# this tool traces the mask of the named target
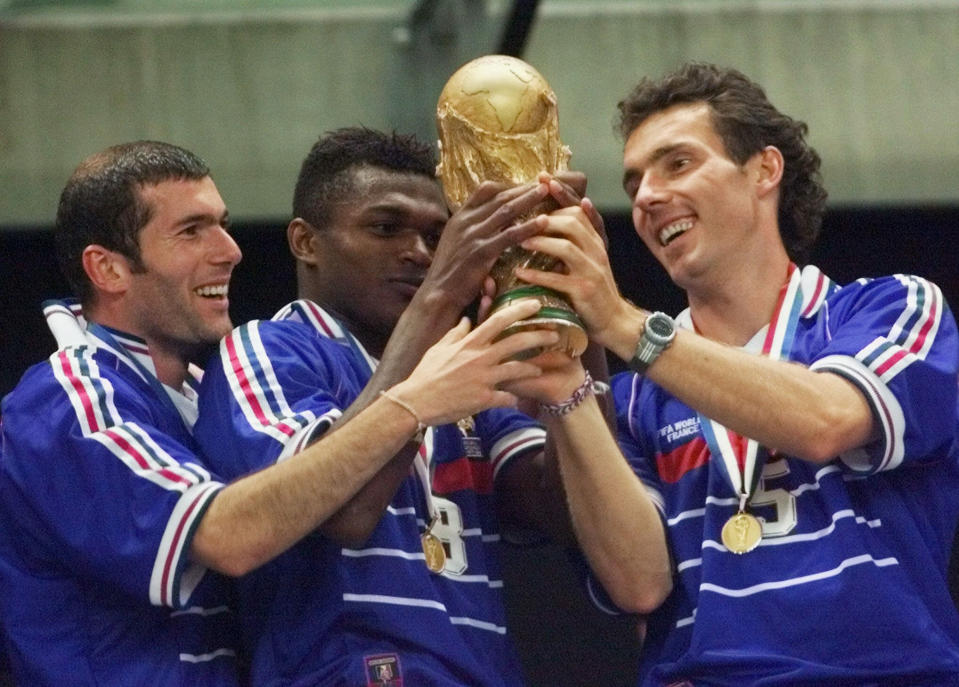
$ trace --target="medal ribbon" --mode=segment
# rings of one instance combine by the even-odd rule
[[[424,438],[413,461],[414,468],[422,484],[426,502],[429,520],[426,524],[426,530],[429,531],[431,525],[437,515],[437,510],[432,491],[432,476],[433,468],[431,460],[435,435],[432,427],[428,427],[424,434]]]
[[[718,462],[733,490],[739,496],[739,510],[743,511],[759,480],[762,464],[765,460],[766,450],[761,451],[758,442],[730,430],[718,422],[699,414],[701,428],[712,455],[722,459]],[[774,359],[788,359],[791,350],[802,305],[801,274],[794,264],[790,263],[786,282],[781,290],[778,302],[764,338],[761,354]]]

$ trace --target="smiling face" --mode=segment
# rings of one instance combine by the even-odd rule
[[[326,226],[310,230],[309,269],[300,270],[300,295],[316,301],[346,323],[349,328],[375,356],[382,350],[396,323],[425,277],[449,213],[440,187],[435,180],[423,175],[364,166],[351,171],[353,184],[333,206]]]
[[[188,361],[199,350],[220,340],[232,327],[228,311],[228,287],[232,271],[241,258],[240,250],[228,232],[227,210],[212,180],[206,177],[198,180],[171,180],[140,188],[140,198],[151,210],[150,219],[138,235],[142,268],[131,272],[129,287],[126,292],[126,321],[121,328],[145,338],[150,345],[173,353]]]
[[[712,124],[708,105],[704,103],[676,105],[652,115],[633,130],[626,142],[624,152],[624,187],[632,202],[632,219],[637,233],[677,285],[687,290],[728,278],[744,268],[744,258],[761,249],[769,233],[757,231],[761,216],[757,185],[762,157],[759,153],[740,166],[728,156],[722,141]]]

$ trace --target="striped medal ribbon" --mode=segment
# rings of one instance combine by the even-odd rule
[[[736,554],[744,554],[756,548],[762,539],[762,527],[760,521],[747,510],[749,501],[757,486],[768,451],[757,442],[730,430],[720,423],[700,414],[700,422],[703,433],[712,455],[721,458],[718,464],[739,500],[737,512],[728,519],[721,530],[721,540],[728,550]],[[794,264],[790,263],[787,279],[781,290],[779,298],[764,339],[761,354],[776,359],[788,359],[802,308],[801,274]]]

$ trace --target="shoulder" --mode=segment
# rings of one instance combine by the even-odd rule
[[[56,478],[49,473],[50,460],[83,461],[85,455],[102,450],[100,440],[109,434],[112,447],[133,445],[137,440],[132,435],[120,437],[125,431],[120,428],[135,426],[142,428],[164,427],[169,431],[175,423],[158,403],[148,383],[109,351],[82,346],[61,349],[27,372],[16,389],[3,400],[4,461],[16,460],[20,470],[35,472],[49,483]]]
[[[108,350],[84,345],[65,347],[50,355],[48,359],[29,368],[13,391],[4,398],[4,416],[24,407],[36,408],[36,404],[61,403],[78,403],[84,406],[95,404],[98,399],[108,396],[112,399],[119,395],[126,397],[139,398],[142,384],[137,373],[131,369]]]
[[[339,356],[343,347],[336,342],[320,334],[313,326],[298,320],[253,320],[235,328],[221,343],[221,352],[229,356],[243,355],[250,357],[266,357],[285,351],[310,355],[318,353],[322,355]]]
[[[939,351],[948,351],[957,346],[956,322],[939,286],[924,278],[913,275],[898,274],[884,277],[860,279],[835,291],[828,299],[823,321],[831,338],[841,331],[853,334],[859,330],[878,339],[882,347],[896,346],[921,358]]]
[[[939,317],[949,310],[939,286],[921,276],[904,274],[897,274],[885,276],[859,279],[851,283],[835,289],[826,299],[833,313],[845,311],[854,312],[865,310],[874,311],[891,310],[909,314],[913,313],[917,318],[923,314]]]

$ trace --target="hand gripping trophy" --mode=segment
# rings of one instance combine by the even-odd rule
[[[482,181],[496,181],[519,184],[535,180],[542,171],[553,173],[567,169],[570,152],[559,140],[556,98],[545,79],[530,65],[516,58],[502,55],[489,55],[470,61],[455,72],[443,88],[437,106],[440,158],[437,172],[452,211],[458,209]],[[505,250],[490,272],[497,286],[492,312],[520,298],[533,297],[540,301],[541,309],[532,317],[507,327],[504,335],[527,329],[553,329],[559,332],[561,341],[552,348],[576,357],[586,349],[587,338],[583,325],[565,297],[554,291],[525,283],[515,277],[514,269],[519,266],[547,271],[556,269],[559,261],[549,256],[517,247]],[[556,208],[548,199],[524,219]]]

